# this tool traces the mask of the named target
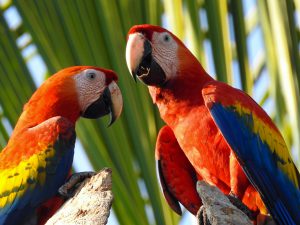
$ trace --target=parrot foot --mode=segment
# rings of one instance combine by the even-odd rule
[[[95,172],[81,172],[79,173],[75,173],[70,176],[66,183],[59,188],[58,193],[63,197],[67,199],[68,199],[74,196],[75,192],[75,191],[83,181],[87,178],[89,178],[96,174]]]
[[[256,217],[253,211],[250,210],[237,196],[230,192],[227,196],[231,203],[247,215],[249,219],[253,221]]]
[[[204,206],[202,205],[198,211],[196,215],[196,217],[198,220],[198,221],[197,225],[211,225],[211,224],[209,220]]]
[[[256,222],[257,225],[276,225],[275,221],[273,219],[270,215],[258,214]]]

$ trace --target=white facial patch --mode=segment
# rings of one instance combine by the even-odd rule
[[[77,94],[78,92],[78,99],[79,105],[81,109],[81,112],[85,112],[85,111],[89,105],[90,105],[98,99],[103,92],[106,86],[106,82],[105,75],[103,72],[97,70],[91,69],[87,69],[72,77],[75,79]]]
[[[152,38],[152,55],[156,62],[161,66],[167,77],[167,80],[172,79],[176,74],[178,66],[178,59],[177,55],[178,45],[171,35],[167,32],[160,33],[158,32],[154,32]]]

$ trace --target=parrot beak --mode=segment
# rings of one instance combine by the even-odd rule
[[[162,86],[166,80],[166,76],[163,70],[160,66],[154,59],[152,55],[152,44],[143,34],[139,33],[134,33],[129,35],[126,48],[126,59],[129,70],[135,81],[137,76],[141,81],[147,85],[154,86]]]
[[[121,114],[123,106],[123,101],[121,92],[118,86],[115,81],[112,81],[104,90],[103,92],[97,100],[90,105],[89,105],[85,111],[82,116],[86,118],[90,118],[93,119],[101,117],[108,114],[110,115],[110,121],[108,125],[109,126],[113,124],[114,122]]]

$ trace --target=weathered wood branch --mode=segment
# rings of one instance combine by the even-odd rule
[[[111,176],[112,172],[110,168],[105,168],[95,175],[90,178],[85,180],[76,191],[75,195],[66,202],[56,213],[56,214],[47,221],[46,225],[58,225],[62,224],[67,225],[75,224],[94,225],[103,225],[107,224],[108,219],[113,199],[112,188],[112,180]]]
[[[245,225],[249,225],[254,224],[250,220],[247,215],[231,203],[230,201],[217,187],[210,185],[204,181],[197,181],[197,192],[202,200],[203,204],[202,212],[204,210],[205,215],[208,222],[203,220],[198,214],[198,224],[224,225],[230,225],[234,224]],[[257,220],[257,224],[272,225],[276,225],[276,224],[270,215],[258,215]]]
[[[204,209],[207,217],[211,225],[226,225],[231,224],[248,225],[252,224],[246,214],[245,214],[230,202],[228,198],[216,187],[212,186],[207,183],[203,181],[197,181],[197,189],[198,193],[202,200]]]

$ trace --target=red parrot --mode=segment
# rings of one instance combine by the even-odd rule
[[[111,119],[110,124],[114,122],[121,114],[123,102],[121,93],[117,85],[117,75],[112,71],[90,66],[74,66],[62,70],[50,77],[35,92],[25,106],[6,147],[0,152],[0,224],[11,225],[32,221],[36,224],[43,224],[62,203],[57,194],[58,190],[65,182],[70,172],[73,159],[75,140],[75,125],[79,117],[97,118],[110,113]]]
[[[156,158],[158,162],[158,170],[164,194],[169,204],[176,212],[181,213],[178,201],[195,215],[202,203],[196,192],[196,180],[204,180],[210,184],[217,186],[224,194],[237,198],[252,211],[253,215],[270,213],[275,221],[279,224],[300,224],[300,193],[299,189],[300,177],[281,134],[270,118],[260,106],[247,94],[224,83],[215,80],[204,70],[199,62],[182,42],[171,32],[161,27],[146,24],[133,26],[128,33],[126,52],[126,59],[129,70],[133,77],[137,77],[148,86],[150,94],[166,124],[159,132],[156,145]]]

